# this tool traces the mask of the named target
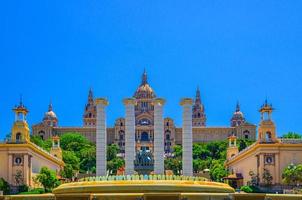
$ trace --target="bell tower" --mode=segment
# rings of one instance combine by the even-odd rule
[[[88,96],[87,103],[85,106],[85,108],[83,116],[83,127],[96,127],[96,108],[94,100],[92,88],[91,90],[90,88]]]
[[[239,153],[239,151],[237,145],[237,137],[234,135],[232,135],[228,137],[229,144],[227,150],[227,160],[228,160]]]
[[[271,116],[274,109],[273,110],[272,104],[268,104],[267,100],[265,100],[265,102],[261,107],[259,111],[261,114],[261,121],[258,130],[258,142],[263,143],[277,143],[278,141],[276,135],[276,128]]]
[[[51,154],[56,157],[62,160],[62,151],[60,147],[60,140],[59,136],[53,136],[52,139],[52,146],[50,151],[50,155]]]
[[[22,99],[21,97],[19,105],[14,107],[13,110],[15,114],[15,120],[12,129],[11,142],[14,143],[26,143],[30,142],[30,131],[26,120],[26,116],[29,111],[27,109],[23,104]]]
[[[199,86],[196,91],[196,95],[194,104],[192,110],[192,125],[195,127],[205,127],[206,125],[206,118],[204,106],[201,101]]]

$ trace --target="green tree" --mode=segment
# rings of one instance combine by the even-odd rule
[[[80,172],[83,173],[88,172],[86,171],[94,173],[93,172],[96,166],[96,148],[95,146],[92,146],[85,148],[80,151]]]
[[[110,144],[112,145],[108,145],[107,148],[107,161],[108,161],[112,160],[116,158],[119,151],[119,147],[115,144]]]
[[[204,170],[204,169],[208,169],[210,165],[211,161],[211,159],[210,158],[203,160],[205,159],[203,159],[197,158],[199,159],[194,159],[193,162],[193,170],[196,174],[197,173]]]
[[[37,136],[32,135],[30,139],[32,143],[33,142],[35,144],[48,151],[50,151],[50,150],[52,146],[52,140],[50,139],[46,140],[42,140],[42,138],[41,137],[36,135]]]
[[[294,165],[292,164],[285,168],[282,174],[283,182],[289,185],[297,185],[297,184],[302,182],[302,166],[301,164],[297,165]]]
[[[182,169],[182,160],[179,158],[167,158],[167,160],[166,158],[164,162],[165,166],[165,169],[168,170],[172,170],[175,175],[180,175],[180,173]]]
[[[50,191],[54,188],[58,186],[60,183],[61,182],[57,179],[55,171],[53,171],[49,169],[46,167],[42,167],[39,174],[37,175],[37,179],[41,184],[46,192]]]
[[[80,160],[73,151],[63,151],[63,155],[62,153],[64,164],[65,162],[65,166],[61,175],[65,178],[71,178],[76,174],[74,173],[80,169]]]
[[[70,133],[64,133],[60,138],[60,144],[62,149],[68,151],[72,151],[76,153],[77,154],[80,154],[80,150],[84,148],[89,147],[92,145],[86,137],[78,133],[74,133],[72,132]],[[76,155],[78,156],[80,155]]]
[[[204,159],[208,157],[211,153],[210,152],[207,148],[205,144],[193,144],[193,159]]]
[[[124,166],[124,160],[120,158],[117,157],[109,161],[107,161],[107,169],[109,170],[109,174],[111,175],[115,175],[116,174],[118,169]]]
[[[227,141],[212,141],[214,142],[209,142],[206,146],[207,149],[210,153],[210,155],[209,155],[212,159],[217,160],[221,159],[225,159],[225,152],[227,148],[227,143],[228,145]]]
[[[249,146],[255,142],[254,140],[240,139],[238,139],[237,142],[239,150],[240,151],[241,151]]]
[[[213,161],[210,168],[210,173],[211,179],[215,181],[222,182],[222,178],[227,176],[228,174],[228,173],[224,166],[224,160],[213,160]]]
[[[75,170],[73,168],[71,164],[65,164],[64,168],[61,172],[61,176],[65,178],[71,179],[75,174]]]
[[[182,147],[180,145],[176,145],[174,146],[173,147],[173,151],[174,157],[179,158],[183,157],[182,156]]]
[[[302,137],[302,135],[298,133],[292,132],[288,132],[288,133],[283,135],[282,137],[284,138],[291,139],[301,139]]]

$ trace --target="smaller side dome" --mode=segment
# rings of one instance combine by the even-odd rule
[[[49,111],[45,112],[44,117],[44,119],[57,119],[57,117],[54,111],[53,110],[52,103],[50,103],[49,106],[48,110]]]
[[[58,122],[58,119],[54,111],[53,110],[52,104],[51,101],[48,107],[48,111],[46,112],[45,113],[43,119],[44,124],[48,125],[49,126],[57,126]]]
[[[234,127],[239,126],[245,123],[245,119],[243,114],[240,109],[240,105],[239,102],[237,102],[236,109],[231,119],[231,126]]]

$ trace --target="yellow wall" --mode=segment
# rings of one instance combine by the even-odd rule
[[[275,154],[275,160],[273,165],[264,164],[264,159],[260,159],[259,175],[260,179],[262,179],[262,174],[261,172],[263,168],[268,169],[273,177],[273,184],[278,184],[282,183],[282,173],[285,168],[292,163],[297,164],[302,164],[302,144],[287,144],[277,143],[275,144],[259,144],[247,151],[247,153],[243,155],[237,155],[234,159],[227,162],[227,166],[230,170],[233,169],[235,173],[241,173],[244,179],[244,184],[246,184],[250,179],[249,171],[254,171],[252,172],[257,173],[257,159],[256,155],[260,155],[271,154]]]
[[[30,144],[0,144],[0,177],[4,178],[7,181],[11,184],[15,184],[14,177],[17,170],[21,170],[23,175],[24,175],[24,179],[25,183],[31,186],[33,185],[32,179],[36,173],[39,173],[40,169],[44,166],[56,171],[59,172],[62,167],[62,163],[55,162],[39,150],[31,148]],[[24,156],[31,156],[31,171],[30,168],[30,163],[26,164],[25,159],[23,161],[23,166],[13,166],[13,156],[11,161],[9,161],[9,155],[17,155],[18,154]]]

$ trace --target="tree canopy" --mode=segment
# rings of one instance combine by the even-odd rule
[[[302,135],[298,133],[293,132],[289,132],[285,134],[281,137],[288,139],[301,139],[302,137]]]
[[[42,167],[39,174],[38,174],[36,178],[40,182],[43,187],[45,191],[45,192],[50,191],[54,188],[58,186],[60,183],[61,182],[57,179],[55,171],[53,171],[49,169],[46,167]]]

